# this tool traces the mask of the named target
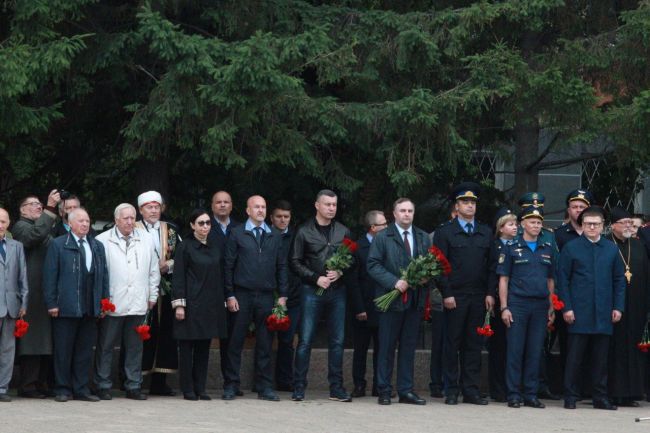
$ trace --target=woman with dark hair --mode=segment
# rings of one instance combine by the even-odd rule
[[[209,353],[211,338],[226,337],[226,321],[224,305],[224,291],[220,265],[221,253],[216,244],[207,242],[211,226],[211,218],[207,211],[200,208],[192,212],[189,223],[193,233],[178,248],[175,255],[175,266],[172,283],[172,306],[176,312],[173,330],[174,336],[179,342],[179,371],[180,387],[186,400],[211,400],[206,391],[206,385]]]

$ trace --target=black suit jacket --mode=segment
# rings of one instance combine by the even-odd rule
[[[364,233],[361,238],[357,241],[358,248],[356,254],[357,273],[356,274],[358,283],[349,289],[351,311],[355,316],[366,311],[368,318],[366,323],[370,326],[377,326],[377,313],[374,304],[374,299],[376,295],[376,282],[369,274],[367,270],[367,263],[370,246],[371,245]]]

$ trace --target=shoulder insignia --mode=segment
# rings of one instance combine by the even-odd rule
[[[502,253],[499,255],[498,262],[500,264],[504,263],[505,259],[505,255],[506,254]]]
[[[551,233],[555,232],[554,231],[554,229],[552,228],[543,227],[542,229]]]

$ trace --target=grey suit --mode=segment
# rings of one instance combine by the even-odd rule
[[[0,393],[6,393],[12,376],[15,351],[15,339],[14,334],[15,321],[19,315],[20,309],[27,307],[28,287],[25,256],[22,243],[6,238],[5,250],[7,255],[5,259],[0,253]]]

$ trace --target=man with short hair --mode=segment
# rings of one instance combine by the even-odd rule
[[[113,350],[116,344],[122,340],[121,350],[125,352],[124,372],[126,377],[124,385],[128,398],[135,400],[146,400],[147,396],[141,392],[142,376],[142,357],[143,343],[135,328],[145,323],[148,311],[156,304],[160,279],[159,262],[155,252],[153,242],[150,236],[135,228],[136,209],[128,203],[121,203],[114,211],[115,227],[99,235],[96,239],[103,244],[106,251],[107,267],[110,278],[110,298],[115,307],[115,312],[109,312],[100,325],[95,360],[95,369],[94,380],[99,398],[103,400],[113,399],[110,390],[112,386],[111,374]]]
[[[376,296],[381,296],[394,289],[398,290],[403,294],[391,304],[386,312],[379,312],[378,317],[379,327],[378,334],[377,381],[378,401],[380,405],[391,405],[391,381],[393,369],[395,349],[399,346],[397,368],[397,392],[399,396],[399,403],[425,405],[426,401],[418,396],[414,391],[414,373],[415,351],[419,332],[419,328],[429,283],[428,281],[412,286],[401,277],[402,270],[408,268],[410,260],[427,254],[432,242],[427,233],[413,225],[415,210],[414,202],[407,198],[398,198],[393,205],[393,215],[395,222],[379,233],[371,244],[367,262],[368,273],[376,282]]]
[[[26,310],[30,313],[26,319],[30,322],[30,331],[18,341],[17,350],[18,363],[20,367],[20,372],[18,384],[18,395],[27,398],[42,398],[53,395],[52,389],[53,384],[52,357],[53,352],[52,339],[52,326],[51,319],[44,302],[43,287],[43,267],[49,244],[53,238],[50,233],[53,225],[57,218],[56,206],[60,201],[60,193],[56,190],[52,190],[48,196],[45,208],[37,196],[29,195],[20,202],[20,217],[12,228],[13,238],[23,244],[26,258],[26,263],[29,270],[27,275],[30,292]]]
[[[287,263],[280,233],[268,227],[264,221],[266,217],[266,202],[263,197],[256,195],[248,198],[246,212],[249,217],[245,224],[234,228],[226,245],[225,270],[225,295],[229,312],[234,314],[228,352],[229,362],[223,396],[223,400],[233,400],[240,385],[241,353],[251,320],[255,324],[256,334],[255,361],[255,378],[254,385],[260,399],[270,401],[280,401],[273,389],[271,358],[272,335],[266,325],[266,318],[271,314],[274,303],[274,290],[278,292],[278,305],[285,305],[287,297]]]
[[[62,198],[57,207],[58,212],[60,219],[52,228],[52,236],[55,238],[66,234],[70,231],[70,227],[68,223],[67,218],[68,214],[73,210],[79,208],[81,205],[79,198],[75,195],[70,195],[64,199]]]
[[[569,220],[555,229],[555,235],[557,247],[561,251],[566,243],[581,236],[582,232],[582,228],[578,222],[578,219],[583,210],[590,206],[595,201],[592,195],[587,189],[578,189],[572,191],[567,195],[566,200],[567,209],[566,210]]]
[[[366,374],[367,354],[371,341],[373,345],[373,375],[372,394],[378,397],[377,381],[378,329],[378,315],[373,301],[376,295],[377,284],[367,271],[367,262],[371,244],[379,232],[385,229],[388,225],[384,212],[379,210],[370,210],[364,217],[366,233],[357,240],[358,249],[356,253],[358,276],[358,290],[349,290],[350,308],[354,317],[352,321],[353,350],[352,373],[354,388],[352,397],[364,397],[366,393]]]
[[[88,384],[97,329],[96,320],[103,315],[101,309],[101,300],[109,296],[109,287],[106,257],[103,245],[88,234],[90,227],[90,219],[87,212],[82,207],[72,211],[68,216],[71,232],[54,240],[49,245],[43,271],[43,282],[44,302],[52,320],[54,347],[55,402],[66,402],[71,397],[77,400],[93,402],[99,401],[98,397],[90,394]]]
[[[0,279],[0,402],[10,402],[11,400],[7,393],[13,370],[15,350],[15,340],[14,333],[16,319],[21,318],[25,315],[28,295],[28,286],[25,257],[22,243],[6,237],[7,229],[10,223],[9,213],[4,209],[0,207],[0,275],[3,275]]]
[[[161,277],[157,304],[151,311],[151,338],[145,341],[143,346],[142,369],[144,374],[150,373],[150,395],[175,396],[175,392],[167,383],[167,375],[174,373],[178,370],[178,353],[177,342],[173,339],[172,328],[174,317],[174,312],[171,306],[171,278],[174,267],[174,255],[177,244],[181,242],[177,227],[173,223],[161,220],[163,201],[161,194],[156,191],[148,191],[139,195],[137,201],[142,220],[136,223],[136,228],[150,235],[153,242],[155,255],[158,260]]]
[[[343,386],[343,351],[346,302],[346,288],[341,278],[342,272],[326,269],[326,262],[343,242],[344,238],[350,238],[349,229],[334,219],[337,211],[338,197],[333,191],[325,189],[318,192],[315,203],[316,215],[298,228],[294,241],[290,262],[292,270],[301,277],[303,282],[302,297],[302,317],[300,325],[299,341],[296,353],[292,401],[304,401],[312,342],[316,332],[316,328],[324,311],[327,315],[328,345],[328,378],[330,389],[329,399],[349,403],[352,399]],[[325,291],[322,295],[317,294],[318,289]]]
[[[568,326],[568,349],[564,379],[565,397],[564,407],[568,409],[576,409],[576,402],[580,397],[578,386],[581,363],[588,350],[591,366],[591,377],[593,384],[593,406],[600,409],[615,410],[616,406],[612,405],[608,398],[607,381],[607,366],[609,343],[613,330],[613,324],[620,321],[625,305],[625,283],[624,266],[619,257],[619,249],[609,240],[601,237],[605,220],[603,209],[591,205],[578,216],[577,223],[581,225],[582,235],[578,238],[565,244],[561,251],[557,277],[557,286],[560,299],[564,302],[563,317]]]

